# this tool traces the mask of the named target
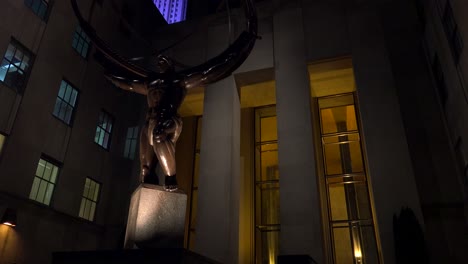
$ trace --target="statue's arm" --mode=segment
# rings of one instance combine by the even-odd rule
[[[144,82],[131,82],[121,77],[115,76],[111,74],[105,74],[106,79],[107,79],[113,84],[119,88],[125,90],[137,93],[144,95],[147,95],[147,84]]]
[[[180,72],[184,86],[188,89],[206,85],[225,78],[234,72],[247,58],[254,46],[255,42],[258,37],[257,32],[257,18],[253,0],[246,0],[245,8],[247,20],[247,30],[240,35],[233,44],[230,45],[223,53],[196,67]]]

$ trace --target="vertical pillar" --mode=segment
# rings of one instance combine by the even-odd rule
[[[397,96],[394,75],[391,66],[381,23],[382,19],[378,16],[379,10],[375,8],[364,7],[353,11],[349,17],[349,27],[355,76],[362,124],[362,133],[364,137],[368,163],[368,180],[372,187],[370,195],[374,198],[375,217],[381,243],[381,250],[384,263],[395,263],[393,235],[393,215],[399,213],[402,207],[410,207],[422,222],[422,216],[411,160]]]
[[[302,13],[300,8],[294,5],[288,8],[280,8],[274,16],[274,46],[278,133],[280,185],[280,255],[301,254],[308,254],[319,263],[322,263],[322,237],[318,188],[312,129],[310,101],[310,90],[306,59]]]
[[[196,228],[195,251],[207,257],[227,264],[238,262],[239,217],[240,147],[240,106],[239,97],[234,78],[231,76],[205,88],[204,110],[200,154],[200,166],[198,200],[198,211]]]

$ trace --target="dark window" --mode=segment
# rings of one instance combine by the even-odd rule
[[[137,126],[135,127],[130,127],[128,128],[126,138],[124,152],[124,157],[125,157],[132,160],[135,158],[137,143],[138,143],[138,139],[139,127]]]
[[[67,82],[64,80],[62,80],[56,101],[54,109],[53,115],[69,125],[71,124],[72,119],[78,96],[78,90],[77,90]]]
[[[113,117],[105,111],[101,111],[99,118],[98,124],[96,130],[94,142],[106,149],[109,149],[111,133],[112,133],[113,123]]]
[[[83,58],[87,58],[88,53],[90,45],[90,39],[82,29],[80,26],[77,26],[73,36],[72,46]]]
[[[29,51],[16,41],[12,40],[10,43],[3,59],[0,66],[0,80],[8,86],[14,89],[20,94],[27,80],[30,68],[32,61],[32,53]]]
[[[452,8],[449,0],[447,0],[443,14],[442,21],[446,36],[452,53],[455,63],[458,64],[460,56],[462,52],[463,48],[463,41],[460,34],[457,24],[454,17]]]
[[[432,70],[436,84],[439,97],[443,106],[445,106],[448,97],[448,93],[445,81],[444,73],[441,66],[439,59],[437,55],[435,55],[432,66]]]
[[[35,14],[43,20],[46,20],[48,8],[49,8],[49,0],[24,0],[24,4],[30,8]]]

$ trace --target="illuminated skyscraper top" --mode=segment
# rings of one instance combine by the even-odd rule
[[[187,0],[153,0],[154,3],[167,22],[170,24],[180,22],[185,20],[186,16]]]

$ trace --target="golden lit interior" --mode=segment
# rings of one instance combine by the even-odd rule
[[[280,209],[279,188],[278,151],[276,106],[270,106],[268,107],[256,108],[255,113],[255,158],[256,160],[255,165],[256,169],[255,178],[255,227],[256,233],[255,237],[256,249],[255,253],[257,263],[267,263],[272,264],[276,262],[279,246],[279,235],[280,217],[279,213]]]
[[[326,235],[331,243],[329,250],[330,262],[338,264],[357,263],[378,263],[372,216],[365,170],[360,133],[357,118],[358,114],[354,98],[356,89],[351,59],[345,58],[308,65],[311,87],[311,92],[316,110],[315,120],[320,143],[320,150],[318,154],[323,169],[320,187],[323,193],[322,200],[323,207],[328,209],[326,214],[328,219]]]
[[[342,59],[336,59],[308,65],[309,76],[311,88],[312,97],[321,97],[338,94],[342,94],[356,91],[352,62],[350,58],[344,58]]]
[[[274,68],[269,68],[235,75],[236,86],[241,88],[239,92],[240,98],[241,108],[252,108],[275,104],[276,100],[274,74]],[[187,94],[179,110],[179,114],[183,117],[192,116],[201,116],[203,113],[203,104],[205,87],[197,87],[187,91]]]
[[[179,113],[182,117],[189,116],[198,116],[203,114],[203,109],[204,91],[204,87],[196,87],[198,88],[189,89],[185,98],[180,108],[179,109]]]
[[[5,141],[5,139],[6,139],[4,135],[0,134],[0,155],[2,152]]]

